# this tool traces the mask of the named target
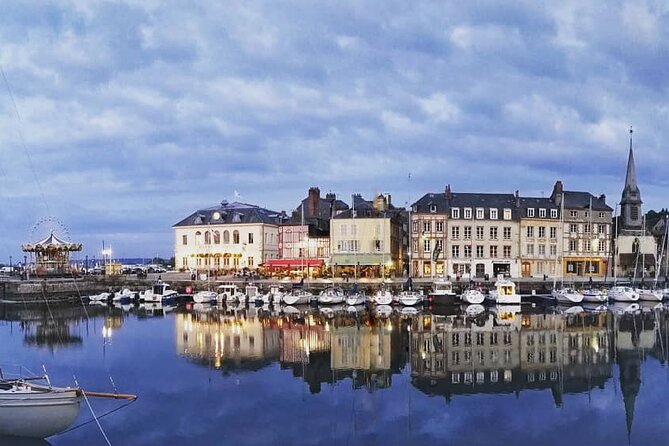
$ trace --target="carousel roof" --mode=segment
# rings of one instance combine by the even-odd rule
[[[40,241],[23,245],[22,250],[26,252],[38,251],[50,249],[51,250],[74,251],[82,251],[82,244],[70,243],[62,240],[52,233],[50,235]]]

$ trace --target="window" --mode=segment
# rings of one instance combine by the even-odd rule
[[[249,267],[255,266],[254,265],[254,258],[252,257],[248,257],[248,259],[247,263]]]
[[[233,244],[239,244],[240,242],[240,235],[238,230],[234,230],[233,233]]]
[[[484,236],[484,227],[482,226],[477,226],[476,229],[476,239],[479,240],[483,240]]]
[[[546,216],[546,209],[544,208],[540,208],[539,211],[539,217],[541,218],[545,218]]]
[[[534,245],[532,244],[527,244],[526,248],[527,254],[528,255],[534,255]]]
[[[458,208],[452,208],[451,211],[451,218],[454,219],[459,219],[460,217],[460,209]]]
[[[351,226],[351,234],[352,236],[356,236],[357,234],[357,224],[353,223],[349,226]]]
[[[413,239],[412,244],[412,248],[413,252],[418,252],[418,239]]]
[[[220,244],[221,240],[220,237],[220,233],[218,230],[214,230],[216,231],[213,231],[213,238],[214,244]]]
[[[419,224],[417,221],[414,221],[412,224],[412,232],[418,232]],[[342,235],[345,235],[343,232]]]
[[[340,235],[343,236],[347,236],[347,225],[345,224],[341,224],[340,229]],[[416,225],[416,230],[413,232],[417,232],[417,222],[414,222],[415,227]]]
[[[550,227],[550,238],[553,239],[557,238],[557,228],[555,227]]]
[[[481,332],[480,332],[476,334],[476,345],[480,346],[484,345],[485,337],[485,333]]]
[[[452,245],[452,253],[451,253],[453,258],[457,258],[460,256],[460,252],[459,245]]]
[[[476,211],[476,218],[479,219],[484,219],[484,209],[482,208],[477,208]]]
[[[498,371],[496,370],[494,370],[490,372],[490,381],[494,383],[498,382]]]
[[[202,242],[201,236],[202,238],[202,233],[199,231],[198,230],[195,234],[195,243],[196,245],[200,245]]]
[[[464,345],[467,346],[471,346],[472,342],[472,338],[471,333],[467,332],[465,334]]]
[[[374,240],[374,251],[377,252],[382,252],[383,250],[383,244],[382,240]]]
[[[498,228],[496,227],[490,227],[490,239],[493,240],[497,240],[498,234]]]
[[[465,245],[464,248],[464,257],[467,258],[471,258],[472,253],[472,249],[471,245]]]
[[[459,239],[460,235],[460,227],[456,226],[452,226],[454,227],[451,227],[451,238],[456,240]]]
[[[436,240],[436,246],[438,250],[443,251],[443,240]]]
[[[504,345],[511,345],[512,342],[511,337],[511,333],[507,332],[504,332],[503,341]]]
[[[464,229],[464,240],[471,240],[472,230],[471,226],[465,226]]]
[[[576,218],[578,214],[577,211],[573,210],[571,211],[570,212],[570,217],[575,218]]]
[[[254,242],[254,235],[253,233],[249,233],[248,236],[248,242],[249,244],[253,244]]]
[[[494,220],[498,219],[498,210],[494,208],[492,208],[489,210],[490,214],[490,219]]]
[[[431,223],[430,221],[426,221],[424,222],[423,223],[423,232],[430,232],[431,230]]]
[[[558,210],[556,209],[551,209],[551,218],[558,218]]]
[[[188,265],[188,259],[187,257],[183,257],[182,260],[182,265],[185,269]]]
[[[472,209],[470,208],[464,208],[464,219],[471,219],[472,217]]]
[[[505,245],[503,248],[503,257],[506,258],[510,258],[511,256],[511,246]]]
[[[584,240],[584,250],[587,254],[588,253],[591,251],[591,244],[590,240]]]
[[[532,226],[528,226],[527,229],[527,237],[532,238],[534,237],[534,227]]]
[[[430,251],[430,240],[428,239],[429,240],[424,240],[424,243],[423,248],[424,252],[429,253]]]
[[[535,209],[533,208],[527,208],[527,216],[530,217],[534,217],[535,213]]]
[[[511,227],[504,227],[503,230],[503,236],[504,240],[511,240]]]
[[[204,236],[204,243],[208,245],[209,244],[211,244],[211,234],[209,231],[205,231]]]
[[[490,344],[493,345],[497,345],[498,343],[498,336],[497,332],[490,332]],[[491,357],[492,359],[492,356]]]
[[[452,345],[455,346],[459,346],[460,340],[459,333],[453,333],[452,336]],[[455,351],[454,353],[456,353]]]
[[[437,206],[433,204],[429,206],[431,207],[429,208],[431,213],[436,213],[437,209]]]
[[[490,257],[493,258],[497,258],[498,253],[497,252],[497,246],[490,246],[489,249],[490,253]]]
[[[503,218],[505,220],[511,220],[512,218],[512,214],[511,209],[504,209],[504,213]]]
[[[545,238],[546,236],[546,227],[542,226],[539,226],[538,229],[538,237],[541,238]]]
[[[545,256],[546,252],[546,245],[542,244],[538,245],[538,254],[541,256]]]
[[[600,224],[599,227],[599,233],[602,234],[606,234],[607,230],[607,225],[603,224]]]
[[[551,245],[550,248],[550,255],[552,256],[556,256],[557,254],[557,245]]]
[[[569,250],[574,252],[577,251],[577,240],[570,240],[569,243]]]
[[[460,373],[452,373],[451,377],[453,385],[454,384],[459,384],[460,382]],[[458,356],[458,362],[455,364],[459,364],[459,358]]]
[[[605,218],[605,214],[604,212],[600,212],[599,215],[600,218]]]
[[[575,234],[573,233],[577,233],[578,227],[578,225],[576,224],[570,224],[569,227],[570,233]]]
[[[187,245],[188,244],[188,240],[186,239],[188,239],[187,235],[182,235],[182,243],[183,245]]]
[[[436,222],[435,223],[436,231],[439,232],[443,232],[443,223],[442,221],[438,221]]]
[[[230,242],[230,234],[228,230],[225,230],[223,233],[223,243],[225,244],[229,244]]]
[[[476,257],[479,258],[483,258],[484,254],[484,246],[480,245],[477,245],[476,248]]]

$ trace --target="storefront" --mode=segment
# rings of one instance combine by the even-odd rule
[[[588,258],[573,258],[565,257],[563,263],[563,274],[566,276],[600,276],[602,277],[606,275],[607,267],[607,261],[604,259],[596,257]]]
[[[322,274],[325,266],[323,259],[268,259],[262,266],[266,274],[270,276],[279,277],[291,276],[300,277],[320,277]]]

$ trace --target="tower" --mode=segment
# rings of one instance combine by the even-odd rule
[[[623,232],[639,231],[643,230],[643,220],[641,207],[642,203],[640,191],[638,187],[636,173],[632,142],[632,137],[633,131],[630,126],[630,144],[625,183],[621,200],[621,228]]]

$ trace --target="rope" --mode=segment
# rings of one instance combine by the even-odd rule
[[[113,414],[113,413],[122,409],[137,401],[136,398],[135,400],[131,400],[126,403],[103,414],[97,417],[98,421],[99,420],[109,415]],[[75,430],[94,422],[97,421],[93,418],[80,424],[70,428],[62,432],[55,435],[55,436],[59,436]]]
[[[85,391],[80,387],[78,382],[77,381],[76,376],[73,375],[74,381],[78,388],[79,387],[85,400],[90,411],[93,416],[94,420],[107,443],[109,445],[107,446],[112,446],[112,445],[100,423],[98,418],[95,413],[90,403]]]

